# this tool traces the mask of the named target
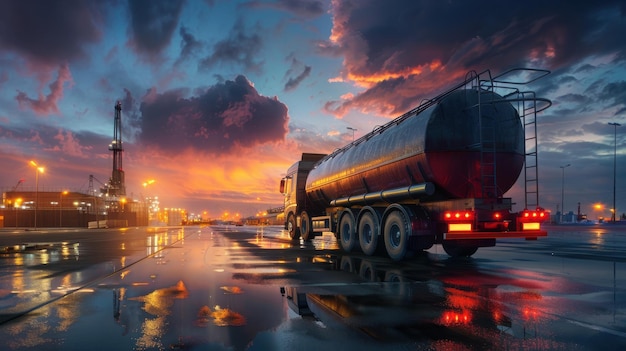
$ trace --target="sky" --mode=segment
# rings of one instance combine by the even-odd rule
[[[304,152],[329,153],[403,113],[461,81],[469,71],[490,70],[494,75],[519,66],[550,70],[551,74],[527,87],[553,102],[538,118],[540,206],[555,212],[563,201],[566,212],[580,210],[592,216],[607,216],[613,200],[613,168],[616,164],[617,214],[626,213],[626,2],[603,0],[524,1],[352,0],[262,0],[238,1],[214,0],[102,0],[2,0],[0,4],[0,189],[10,190],[23,180],[19,188],[34,189],[36,172],[30,160],[46,168],[39,178],[39,190],[88,191],[90,174],[94,176],[96,188],[110,180],[113,154],[107,149],[113,138],[115,103],[122,102],[123,160],[128,198],[159,197],[162,207],[177,207],[219,218],[226,212],[248,216],[283,204],[278,184],[288,168]],[[523,205],[523,182],[519,182],[507,194],[518,206]],[[604,213],[591,207],[598,202],[605,206]]]

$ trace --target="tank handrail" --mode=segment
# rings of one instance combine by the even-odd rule
[[[509,84],[516,85],[524,85],[529,84],[551,73],[549,70],[530,68],[514,68],[506,71],[494,77],[493,76],[493,81],[499,83]],[[515,72],[519,72],[522,71],[526,71],[533,72],[537,73],[537,76],[531,79],[523,81],[519,81],[501,80],[503,76],[504,77]]]
[[[528,102],[532,101],[537,102],[541,102],[546,103],[541,108],[536,110],[537,113],[542,111],[548,108],[552,105],[552,100],[545,98],[533,97],[529,98],[525,97],[518,97],[516,98],[509,98],[495,99],[483,101],[480,105],[497,104],[501,103],[524,102]],[[466,108],[473,108],[478,106],[479,104],[475,104]],[[519,94],[524,94],[523,92]]]
[[[536,110],[536,107],[531,108],[537,113],[543,111],[548,108],[552,105],[552,101],[550,99],[537,97],[528,98],[524,97],[519,97],[521,98],[512,98],[500,99],[496,101],[494,99],[494,101],[498,103],[501,102],[531,102],[531,101],[536,103],[539,102],[545,103],[545,105],[541,105],[541,108],[537,109]],[[537,104],[533,105],[537,107]]]
[[[483,82],[489,82],[488,88],[492,90],[497,88],[504,89],[513,89],[512,87],[498,86],[493,83],[512,84],[527,84],[541,78],[550,73],[550,71],[541,69],[525,68],[512,68],[494,77],[491,76],[491,71],[487,69],[479,73],[472,71],[468,72],[464,81],[456,85],[433,98],[424,100],[416,107],[384,124],[375,128],[371,131],[350,143],[342,147],[335,150],[317,162],[320,163],[326,160],[334,157],[338,154],[347,150],[353,146],[357,145],[377,134],[381,134],[390,127],[401,123],[408,118],[424,111],[437,103],[444,98],[451,94],[455,91],[478,79],[480,88]],[[502,80],[502,77],[520,71],[539,72],[539,76],[533,79],[527,81],[521,82]],[[548,99],[542,99],[551,104],[540,110],[541,111],[552,105]],[[486,75],[490,78],[487,80],[482,80],[481,77]]]

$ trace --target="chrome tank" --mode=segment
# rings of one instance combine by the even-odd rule
[[[481,148],[478,100],[477,90],[456,90],[432,106],[420,113],[390,124],[359,139],[351,146],[334,153],[319,161],[307,176],[306,193],[310,204],[321,208],[329,206],[330,200],[429,182],[435,184],[435,193],[428,198],[435,199],[476,198],[481,196]],[[495,155],[497,196],[501,196],[512,187],[520,174],[524,161],[524,131],[517,110],[508,102],[503,102],[501,96],[492,92],[484,91],[480,93],[480,110],[483,116],[483,123],[490,120],[495,131]]]

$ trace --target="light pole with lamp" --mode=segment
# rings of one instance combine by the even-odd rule
[[[347,129],[352,131],[352,141],[354,141],[354,134],[356,130],[357,132],[357,129],[351,127],[347,127]]]
[[[564,214],[564,169],[572,165],[568,164],[567,165],[561,166],[560,167],[562,170],[562,190],[561,209],[561,216],[560,220],[561,224],[563,222]]]
[[[39,201],[38,200],[38,183],[39,173],[43,173],[44,171],[44,167],[39,166],[36,162],[31,160],[30,164],[35,167],[36,179],[36,193],[35,208],[34,229],[37,229],[37,223],[38,205]]]
[[[612,222],[615,222],[617,209],[616,208],[616,154],[616,130],[618,126],[621,126],[621,124],[613,122],[609,122],[608,124],[612,126],[614,126],[614,167],[613,171],[614,175],[613,184],[613,205],[612,218]]]

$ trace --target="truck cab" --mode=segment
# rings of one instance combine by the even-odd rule
[[[300,235],[300,229],[301,219],[300,214],[307,209],[306,193],[305,188],[307,176],[316,163],[327,155],[323,154],[303,153],[300,161],[296,162],[289,168],[285,177],[281,179],[280,186],[280,191],[284,196],[284,204],[285,228],[292,240],[299,239]]]

